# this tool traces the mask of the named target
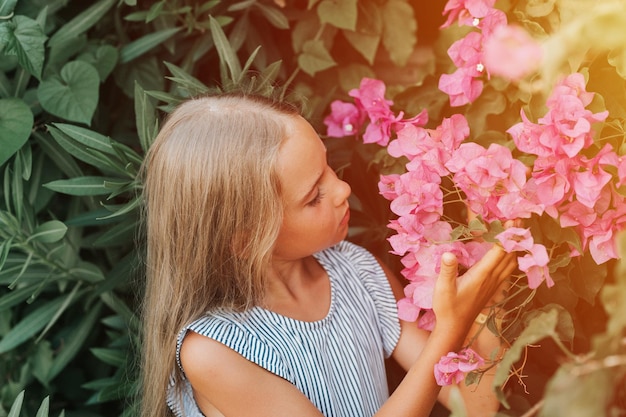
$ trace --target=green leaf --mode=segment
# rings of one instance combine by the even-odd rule
[[[63,296],[47,302],[25,316],[0,340],[0,353],[4,353],[9,351],[18,346],[33,336],[43,328],[50,320],[50,319],[59,308],[64,301],[65,297]]]
[[[150,33],[123,46],[120,52],[120,63],[127,63],[141,56],[156,47],[160,45],[177,33],[183,29],[181,28],[170,28]]]
[[[304,43],[303,47],[303,51],[298,57],[298,65],[304,72],[312,76],[316,73],[337,65],[336,63],[326,48],[321,40],[311,40]]]
[[[210,28],[214,43],[219,56],[221,65],[225,65],[229,72],[231,80],[235,83],[240,79],[242,71],[240,62],[236,54],[225,35],[218,21],[213,16],[209,16],[210,24]]]
[[[126,362],[126,352],[119,349],[101,348],[90,348],[91,352],[99,359],[103,362],[107,364],[112,365],[116,367],[122,367]]]
[[[22,390],[18,395],[14,401],[7,417],[19,417],[24,397],[24,390]]]
[[[321,23],[328,23],[338,28],[354,31],[356,29],[357,19],[357,0],[344,0],[340,1],[332,0],[323,0],[318,4],[317,13]]]
[[[136,233],[137,223],[136,219],[132,218],[123,221],[105,232],[93,242],[93,247],[102,247],[117,246],[131,242]]]
[[[283,12],[278,9],[278,8],[266,5],[260,2],[255,2],[254,5],[259,9],[261,13],[267,20],[271,25],[279,29],[289,29],[289,22],[287,18]],[[356,2],[356,0],[348,0],[352,1]],[[340,2],[343,3],[344,1]]]
[[[380,43],[381,37],[380,35],[348,31],[344,31],[343,34],[348,41],[366,60],[372,66]]]
[[[44,45],[46,38],[42,28],[38,22],[25,16],[18,15],[13,18],[11,22],[0,23],[0,47],[6,55],[16,55],[19,63],[23,68],[40,80],[44,61]]]
[[[27,287],[11,290],[10,292],[3,294],[0,298],[0,312],[7,310],[7,309],[25,301],[31,296],[34,291],[33,287]]]
[[[3,164],[26,143],[30,135],[34,122],[34,117],[30,109],[22,100],[11,98],[9,99],[0,99],[0,166]]]
[[[107,12],[118,0],[100,0],[76,16],[69,22],[63,25],[50,39],[48,43],[50,47],[58,45],[75,38],[84,33],[100,21]]]
[[[40,225],[36,228],[31,236],[29,236],[28,241],[34,240],[43,243],[53,243],[58,241],[62,239],[65,235],[67,231],[67,226],[63,222],[56,220],[51,220]]]
[[[17,2],[17,0],[0,0],[0,17],[5,18],[8,16],[10,16],[12,12],[13,12]]]
[[[89,312],[83,317],[68,335],[59,353],[54,359],[47,376],[47,381],[50,381],[61,372],[76,355],[82,347],[88,335],[92,332],[97,319],[100,314],[102,304],[100,302],[95,306],[90,308]]]
[[[138,83],[135,83],[134,107],[135,113],[135,119],[136,127],[142,149],[146,152],[156,135],[158,127],[158,123],[156,115],[156,109],[149,96]]]
[[[399,66],[403,66],[408,60],[417,42],[417,22],[414,15],[413,9],[406,1],[400,0],[389,0],[382,9],[383,27],[383,45],[388,52],[392,62]]]
[[[48,126],[49,131],[58,144],[66,151],[76,158],[106,172],[115,171],[125,174],[124,166],[119,166],[120,162],[112,155],[94,151],[90,152],[90,149],[79,143],[73,140],[54,126]]]
[[[609,416],[608,407],[612,400],[616,400],[615,393],[620,391],[617,387],[621,382],[611,375],[618,376],[618,371],[611,372],[610,368],[601,368],[591,372],[584,370],[585,363],[578,370],[572,363],[561,366],[547,384],[544,396],[545,400],[541,412],[541,417],[563,416],[574,417]]]
[[[72,61],[64,65],[59,76],[53,76],[42,81],[38,88],[38,96],[44,110],[56,116],[72,121],[84,123],[89,125],[98,103],[100,79],[97,70],[91,65],[81,61]]]
[[[506,353],[503,358],[498,367],[493,381],[493,385],[500,400],[503,405],[508,408],[509,406],[502,391],[502,385],[508,380],[510,371],[515,364],[522,356],[522,352],[526,349],[528,345],[535,344],[546,337],[554,335],[558,320],[558,310],[549,310],[551,311],[538,313],[529,323]]]
[[[37,412],[35,417],[48,417],[49,411],[49,396],[45,397],[40,406]]]
[[[164,62],[173,77],[166,77],[171,80],[188,91],[193,95],[202,94],[208,92],[208,87],[203,83],[179,67],[169,62]],[[166,93],[158,94],[158,92],[153,91],[149,91],[148,94],[153,97],[171,104],[179,104],[184,99],[181,97],[174,97]]]
[[[80,177],[63,180],[57,180],[44,184],[43,186],[53,191],[65,194],[79,196],[88,196],[105,195],[110,193],[109,189],[105,188],[104,183],[107,178],[105,177],[89,176],[83,176],[85,177]]]
[[[110,45],[100,45],[100,46],[78,56],[77,59],[88,63],[94,66],[98,72],[101,81],[105,81],[115,67],[118,61],[119,55],[118,49]]]
[[[69,274],[74,277],[91,283],[95,283],[104,280],[104,276],[102,272],[98,266],[89,262],[83,261],[79,261],[79,263],[75,266],[69,270]]]
[[[115,155],[115,151],[114,151],[109,137],[88,129],[78,126],[60,123],[53,123],[54,126],[67,135],[78,142],[88,147],[108,154]]]

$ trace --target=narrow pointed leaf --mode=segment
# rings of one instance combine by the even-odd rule
[[[44,187],[57,192],[70,195],[81,196],[91,196],[108,194],[112,191],[104,187],[104,183],[107,177],[87,176],[61,180],[52,181],[43,185]]]
[[[221,61],[221,62],[225,64],[229,71],[231,80],[234,81],[239,79],[242,71],[240,62],[235,52],[232,48],[221,27],[216,19],[210,16],[210,27],[215,46]]]
[[[52,220],[42,224],[36,228],[33,234],[29,237],[29,241],[33,240],[44,243],[53,243],[58,241],[62,239],[65,235],[67,231],[67,226],[63,222],[56,220]]]
[[[49,323],[50,319],[59,308],[64,301],[65,297],[59,297],[57,299],[47,302],[26,316],[10,330],[0,341],[0,353],[8,352],[26,341],[32,337]]]
[[[63,25],[50,39],[48,43],[51,46],[62,44],[67,41],[75,38],[84,33],[101,20],[103,16],[118,0],[101,0],[74,17],[71,21]]]
[[[47,376],[47,380],[50,381],[59,374],[76,355],[83,345],[86,339],[93,329],[101,310],[102,304],[98,303],[94,308],[93,306],[80,322],[66,338],[62,348],[58,354],[54,359]]]
[[[7,417],[19,417],[24,397],[24,390],[22,390],[18,395],[14,401]]]
[[[182,30],[182,28],[168,28],[170,29],[165,29],[148,34],[128,44],[123,47],[120,52],[120,63],[127,63],[135,59],[161,44],[170,38],[175,34]]]

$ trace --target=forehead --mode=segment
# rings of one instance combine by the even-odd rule
[[[299,116],[291,119],[286,128],[286,137],[278,153],[277,173],[281,182],[284,198],[289,199],[295,199],[307,193],[314,185],[326,166],[326,149],[323,143],[311,125],[303,118]]]

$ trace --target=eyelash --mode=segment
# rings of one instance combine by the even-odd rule
[[[320,191],[318,191],[317,195],[307,204],[310,206],[317,206],[321,201],[321,200],[324,196],[324,194]]]

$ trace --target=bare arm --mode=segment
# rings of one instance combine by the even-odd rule
[[[495,369],[491,369],[484,374],[480,384],[468,386],[462,383],[458,386],[464,399],[469,416],[487,416],[495,414],[499,406],[498,401],[491,387],[491,382],[495,374]],[[417,327],[416,323],[401,321],[401,336],[394,353],[394,358],[406,371],[416,365],[429,338],[438,336]],[[496,349],[501,347],[500,339],[492,334],[484,328],[472,344],[472,348],[484,357],[488,357]],[[497,262],[501,264],[492,271],[499,276],[499,280],[508,277],[516,266],[511,255],[504,255],[500,261],[491,255],[485,262]],[[404,297],[401,283],[390,270],[383,265],[397,299]],[[478,327],[472,323],[477,313],[471,312],[477,310],[471,310],[462,320],[470,330],[469,335],[474,335]],[[449,408],[448,402],[450,387],[442,387],[437,398],[444,405]],[[468,341],[467,336],[459,345],[466,345]],[[455,352],[458,348],[448,350]],[[435,361],[439,361],[440,355]],[[432,366],[430,368],[432,375]]]
[[[474,318],[502,280],[511,273],[504,266],[507,255],[499,249],[494,249],[467,273],[462,285],[456,288],[456,259],[447,265],[442,265],[442,271],[435,290],[435,309],[438,319],[436,327],[424,343],[419,356],[410,367],[404,379],[375,416],[382,417],[428,417],[440,390],[434,379],[433,366],[445,354],[459,349]],[[296,415],[304,417],[318,417],[322,415],[305,396],[289,382],[250,362],[231,349],[217,342],[194,333],[189,333],[182,344],[181,361],[187,377],[193,386],[196,400],[203,412],[214,406],[225,416],[257,416],[290,417]],[[404,356],[409,350],[409,345],[403,341],[394,352],[394,356],[401,363],[411,360]]]

